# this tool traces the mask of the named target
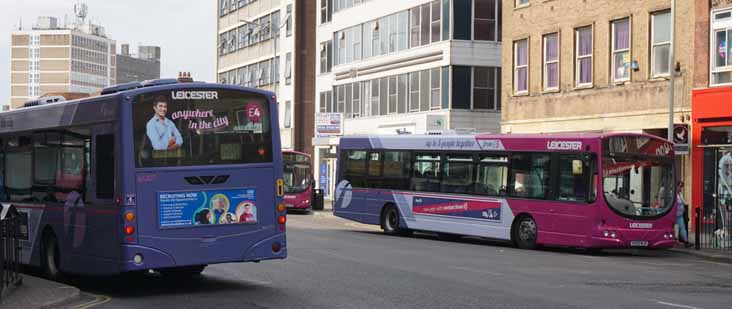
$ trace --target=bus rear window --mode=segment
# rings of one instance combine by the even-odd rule
[[[153,92],[140,95],[133,102],[133,123],[136,166],[140,168],[147,167],[191,166],[229,164],[259,163],[272,161],[272,139],[269,119],[270,112],[266,98],[261,95],[239,91],[215,89],[196,89]]]

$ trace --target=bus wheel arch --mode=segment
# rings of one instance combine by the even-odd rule
[[[56,234],[51,226],[47,226],[43,229],[40,249],[40,266],[47,277],[54,280],[60,279],[62,275],[60,266],[61,262],[61,249]]]
[[[404,227],[401,227],[401,214],[397,206],[394,203],[390,202],[384,205],[380,213],[380,221],[381,229],[388,235],[395,235],[404,236],[408,235],[410,231]]]
[[[511,242],[517,247],[523,249],[535,249],[537,246],[538,232],[538,228],[534,219],[529,213],[520,213],[515,218],[511,226]]]

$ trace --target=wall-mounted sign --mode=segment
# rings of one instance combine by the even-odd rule
[[[343,113],[317,113],[315,116],[315,131],[316,136],[320,136],[343,135]]]
[[[675,155],[684,155],[688,154],[689,150],[689,129],[688,124],[674,124],[673,139],[675,150]]]

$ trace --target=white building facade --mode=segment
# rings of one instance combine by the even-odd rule
[[[385,134],[423,134],[448,131],[499,132],[501,104],[500,82],[501,78],[501,0],[318,0],[317,22],[318,58],[316,82],[316,117],[314,145],[314,160],[317,186],[324,189],[326,198],[330,198],[334,187],[337,147],[340,135]],[[329,125],[317,119],[334,120]]]
[[[294,145],[293,129],[295,77],[293,49],[295,45],[294,26],[295,17],[293,0],[218,0],[218,51],[217,64],[218,82],[263,89],[275,92],[278,98],[282,149],[293,149]]]

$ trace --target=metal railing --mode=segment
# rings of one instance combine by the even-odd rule
[[[19,285],[22,281],[22,277],[20,271],[20,259],[21,249],[19,235],[20,237],[21,219],[19,216],[13,216],[0,221],[0,300],[10,291],[12,287]]]
[[[732,209],[723,206],[712,209],[702,209],[698,207],[694,209],[695,231],[695,250],[705,249],[732,250]]]

